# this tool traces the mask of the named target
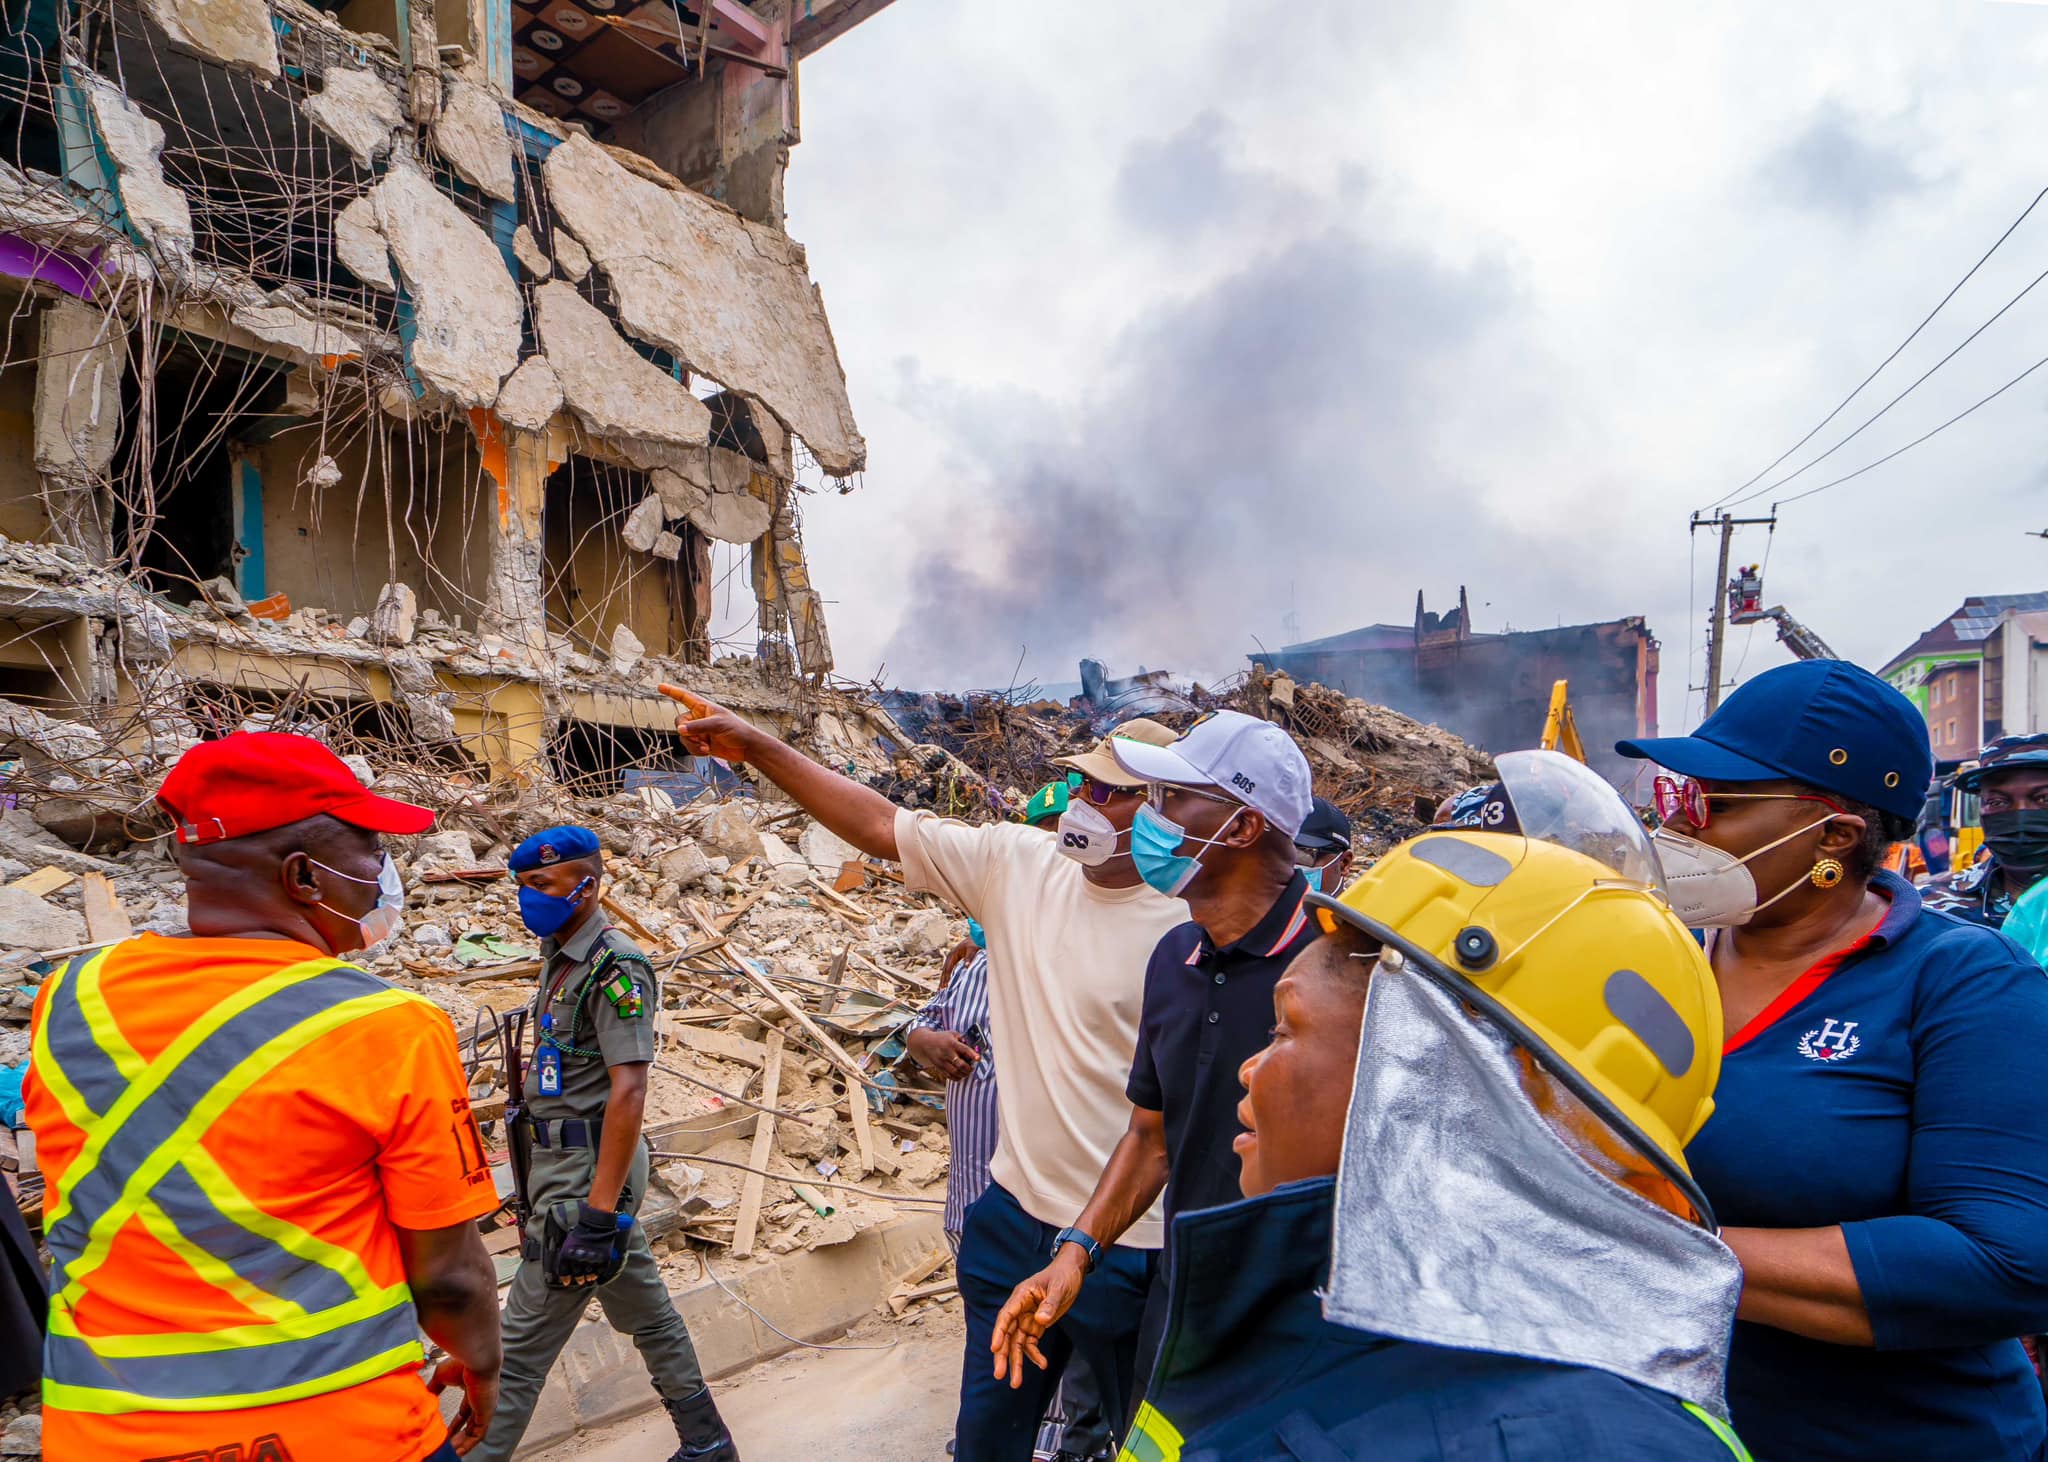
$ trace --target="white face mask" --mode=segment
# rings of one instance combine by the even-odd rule
[[[1061,853],[1086,867],[1099,867],[1116,855],[1118,842],[1123,836],[1098,809],[1084,799],[1071,800],[1058,820],[1056,833]]]
[[[395,936],[401,926],[405,900],[404,884],[393,860],[387,852],[383,857],[379,876],[375,881],[379,889],[377,904],[356,922],[362,942],[361,953],[372,958]],[[345,873],[310,858],[315,866],[351,882],[371,882]],[[339,911],[323,903],[317,906],[339,915]]]
[[[1671,909],[1690,928],[1738,927],[1749,922],[1756,913],[1788,896],[1805,880],[1796,880],[1771,898],[1760,902],[1756,885],[1746,863],[1834,819],[1833,813],[1740,857],[1665,827],[1654,832],[1651,840],[1664,874]]]

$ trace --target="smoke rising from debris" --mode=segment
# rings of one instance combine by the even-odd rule
[[[1292,240],[1254,256],[1126,329],[1100,379],[1085,383],[1077,407],[966,393],[910,375],[902,387],[907,409],[942,424],[953,446],[968,522],[913,570],[902,620],[885,657],[895,683],[950,686],[1002,684],[1026,644],[1025,676],[1068,680],[1080,655],[1098,655],[1118,674],[1146,665],[1221,674],[1242,666],[1255,632],[1272,644],[1293,597],[1311,624],[1350,626],[1383,614],[1405,623],[1426,562],[1467,562],[1474,582],[1496,572],[1515,536],[1490,522],[1479,491],[1458,465],[1473,460],[1462,437],[1495,412],[1526,410],[1516,294],[1506,268],[1490,260],[1455,269],[1377,240],[1277,182],[1216,157],[1227,138],[1213,118],[1198,119],[1180,138],[1134,150],[1126,168],[1128,222],[1169,242],[1256,226],[1271,238],[1275,216],[1292,216],[1299,227]]]

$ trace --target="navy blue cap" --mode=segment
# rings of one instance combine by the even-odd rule
[[[2048,767],[2048,733],[2032,733],[2000,737],[1985,746],[1979,753],[1977,766],[1959,772],[1953,779],[1955,786],[1965,791],[1978,791],[1987,777],[2005,770]]]
[[[1294,840],[1297,847],[1322,852],[1331,852],[1351,849],[1353,831],[1351,821],[1341,809],[1322,797],[1316,795],[1312,800],[1311,810]]]
[[[600,852],[600,844],[596,835],[585,827],[564,825],[548,828],[525,839],[511,853],[507,866],[509,872],[515,875],[557,863],[586,857]]]
[[[1621,741],[1614,748],[1623,756],[1651,760],[1682,776],[1732,782],[1788,779],[1910,819],[1918,817],[1933,777],[1934,763],[1926,725],[1918,710],[1894,687],[1860,667],[1840,660],[1809,660],[1774,668],[1737,688],[1691,736]]]

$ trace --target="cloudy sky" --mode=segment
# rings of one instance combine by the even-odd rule
[[[1440,609],[1469,584],[1478,629],[1529,628],[1642,614],[1663,641],[1665,728],[1691,723],[1714,556],[1707,534],[1689,543],[1686,516],[1752,478],[1817,424],[1910,331],[2041,189],[2048,5],[2023,3],[1515,3],[1183,0],[1174,5],[903,0],[806,63],[788,212],[825,294],[871,459],[860,491],[808,502],[806,543],[846,674],[950,688],[1072,679],[1078,655],[1217,675],[1254,647],[1410,617],[1418,588]],[[1876,666],[1969,593],[2047,588],[2048,468],[2048,367],[1973,416],[1885,466],[1783,510],[1766,587],[1846,656]],[[1750,510],[1863,466],[1949,418],[2048,354],[2047,282],[1867,430]],[[1897,361],[1760,489],[1836,444],[2048,267],[2045,202]],[[1785,658],[1767,631],[1736,631],[1728,662],[1748,676]],[[1738,560],[1766,551],[1758,531],[1737,539]]]

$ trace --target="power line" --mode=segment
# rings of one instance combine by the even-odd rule
[[[1899,356],[2011,236],[2048,194],[2048,187],[2036,195],[1993,244],[1890,354],[1874,369],[1825,417],[1796,442],[1750,478],[1717,498],[1709,507],[1718,508],[1737,495],[1745,492],[1776,469],[1835,419],[1888,366]]]
[[[1892,460],[1959,422],[2019,384],[2029,376],[2048,365],[2048,357],[2044,357],[2003,385],[1946,421],[1882,457],[1843,476],[1793,495],[1774,504],[1774,508],[1786,506],[1854,479]]]
[[[1728,503],[1729,507],[1740,506],[1765,495],[1803,475],[1857,437],[1944,366],[2048,277],[2048,271],[2044,271],[2025,286],[1992,316],[1860,425],[1825,451],[1788,475]]]

